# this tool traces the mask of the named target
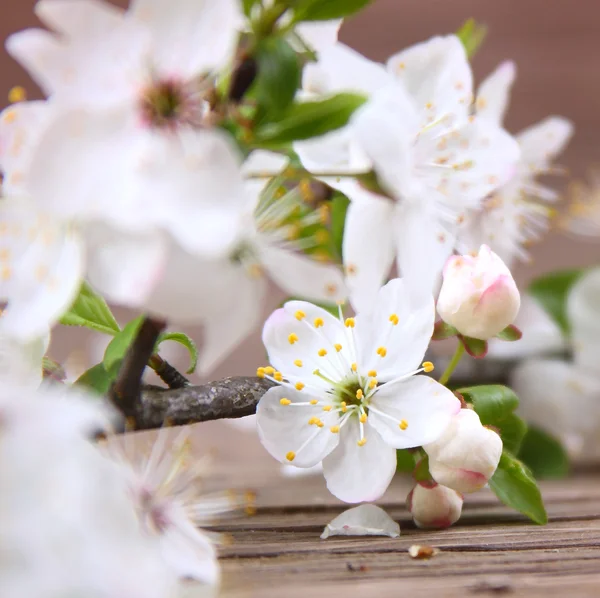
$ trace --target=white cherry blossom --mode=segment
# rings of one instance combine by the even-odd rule
[[[323,470],[329,490],[337,497],[347,502],[371,501],[381,496],[388,487],[396,468],[396,449],[418,446],[432,441],[440,435],[461,406],[453,393],[430,377],[419,375],[421,371],[432,371],[432,363],[422,361],[432,334],[434,315],[432,298],[417,309],[412,308],[405,283],[396,278],[381,289],[372,310],[360,312],[353,318],[335,317],[324,309],[302,301],[291,301],[272,314],[265,324],[263,338],[272,366],[259,369],[258,374],[281,383],[264,394],[257,407],[257,423],[260,439],[267,450],[279,461],[306,468],[323,461]]]
[[[561,229],[579,237],[589,240],[596,241],[600,238],[600,173],[595,169],[588,174],[588,182],[576,181],[569,186],[568,197],[569,202],[566,215],[560,221]]]
[[[451,526],[461,517],[463,498],[457,491],[436,483],[430,484],[417,483],[407,496],[407,507],[413,518],[417,527],[424,528],[443,529]]]
[[[424,295],[432,291],[444,262],[454,247],[456,229],[468,208],[476,208],[487,195],[509,179],[520,152],[514,140],[499,127],[469,114],[472,97],[472,75],[463,46],[456,36],[436,37],[392,56],[385,66],[368,60],[339,43],[320,53],[318,63],[305,73],[304,88],[321,94],[347,90],[370,94],[370,99],[353,117],[348,128],[295,146],[307,169],[340,173],[356,173],[374,169],[379,183],[387,197],[378,196],[353,180],[331,178],[326,181],[347,194],[352,201],[347,217],[347,233],[344,238],[344,257],[354,302],[365,305],[372,299],[373,279],[383,282],[396,254],[402,272]]]
[[[515,258],[526,261],[528,257],[527,246],[541,237],[549,229],[549,221],[555,210],[547,204],[558,200],[558,194],[553,190],[537,182],[536,176],[556,172],[551,163],[563,150],[573,134],[573,123],[562,117],[552,116],[518,133],[515,138],[519,145],[521,154],[514,176],[503,186],[486,199],[481,209],[470,212],[462,225],[459,237],[459,247],[462,253],[475,250],[483,243],[488,244],[510,267]],[[477,117],[501,128],[508,106],[510,92],[515,76],[516,69],[514,63],[508,61],[501,64],[480,86],[475,104]]]

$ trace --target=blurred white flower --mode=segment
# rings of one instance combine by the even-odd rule
[[[291,301],[272,314],[265,324],[262,337],[273,367],[259,368],[258,374],[280,383],[262,396],[257,409],[258,434],[266,449],[279,461],[307,469],[323,460],[323,469],[329,491],[346,502],[373,501],[385,492],[396,469],[396,449],[418,446],[433,441],[442,433],[460,406],[454,394],[431,378],[416,374],[434,369],[431,363],[422,361],[432,333],[434,316],[432,299],[416,310],[411,307],[406,287],[402,280],[395,279],[381,289],[372,311],[361,312],[354,318],[338,319],[322,308],[300,301]]]
[[[521,150],[521,156],[514,175],[507,183],[487,198],[480,210],[470,211],[461,228],[458,245],[461,252],[465,253],[475,250],[483,243],[488,244],[510,267],[515,258],[528,260],[527,245],[539,239],[549,228],[549,220],[555,210],[543,202],[555,202],[559,195],[553,190],[537,182],[535,177],[553,172],[552,162],[563,150],[573,134],[573,123],[562,117],[549,117],[517,134],[516,139]],[[508,61],[501,64],[480,86],[475,104],[477,117],[501,128],[508,105],[510,92],[515,76],[515,64]]]
[[[114,465],[104,458],[91,443],[88,436],[107,427],[109,420],[97,399],[66,392],[63,388],[46,388],[37,392],[27,391],[20,387],[3,384],[0,396],[0,419],[2,431],[0,442],[0,553],[0,586],[5,594],[15,598],[52,598],[69,595],[84,595],[93,598],[112,598],[122,596],[145,598],[174,596],[175,578],[163,564],[156,543],[141,530],[124,482]]]
[[[456,229],[468,208],[476,208],[487,195],[509,179],[520,154],[516,142],[497,125],[470,115],[472,96],[472,75],[463,46],[455,36],[434,38],[391,57],[385,66],[369,61],[340,43],[326,48],[319,55],[319,61],[305,70],[304,87],[310,92],[324,94],[343,90],[357,91],[372,95],[368,103],[356,112],[348,128],[295,146],[305,167],[319,172],[354,173],[374,169],[379,183],[390,199],[374,194],[355,181],[343,178],[326,178],[328,183],[344,192],[352,201],[348,212],[344,240],[344,260],[353,301],[361,307],[373,299],[374,282],[383,283],[396,254],[403,275],[424,294],[431,293],[444,263],[454,247]]]
[[[422,446],[429,457],[429,469],[432,477],[437,483],[462,493],[474,492],[485,486],[496,470],[502,453],[503,444],[499,434],[483,426],[476,412],[470,409],[462,409],[452,419],[443,434],[435,442]]]
[[[588,174],[588,184],[578,181],[572,182],[568,189],[568,198],[569,202],[566,215],[559,222],[561,229],[590,240],[600,240],[600,172],[595,168]]]
[[[428,528],[441,529],[449,527],[459,519],[462,511],[463,497],[456,491],[439,484],[429,485],[417,483],[407,496],[407,507],[412,516],[418,528]]]
[[[194,254],[219,255],[233,244],[240,228],[238,218],[244,195],[237,148],[224,132],[215,128],[210,99],[217,72],[228,66],[236,39],[239,7],[235,0],[186,2],[173,11],[170,3],[163,0],[135,0],[126,12],[99,0],[42,0],[36,4],[36,15],[57,33],[32,29],[12,35],[6,43],[10,53],[22,63],[47,93],[54,108],[27,160],[27,189],[33,201],[63,219],[83,221],[98,220],[127,233],[157,236],[161,230]],[[3,119],[18,119],[11,107]]]
[[[333,536],[341,535],[346,536],[387,536],[393,538],[400,536],[400,527],[382,508],[372,504],[364,504],[345,511],[328,523],[320,537],[323,539]]]
[[[443,269],[443,281],[436,307],[443,320],[457,329],[460,334],[477,339],[486,340],[495,336],[514,322],[520,308],[520,294],[510,271],[500,258],[485,245],[481,245],[477,255],[451,256]]]

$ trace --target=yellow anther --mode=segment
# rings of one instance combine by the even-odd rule
[[[367,414],[365,413],[363,413],[359,418],[360,423],[366,423],[367,419]]]
[[[273,377],[276,381],[281,382],[283,379],[283,377],[281,372],[275,372],[273,375]]]
[[[286,406],[291,404],[291,402],[289,399],[285,398],[281,398],[280,400],[280,404],[283,406]]]
[[[304,179],[299,182],[298,188],[302,197],[303,201],[309,202],[313,199],[313,194],[310,182],[308,179]]]
[[[339,352],[342,350],[342,345],[338,343],[336,343],[335,345],[334,343],[334,347],[338,353]]]
[[[364,395],[363,391],[362,389],[358,389],[356,392],[356,398],[358,399],[362,399]]]
[[[320,428],[324,427],[324,424],[320,419],[316,418],[315,425]]]
[[[357,266],[354,264],[347,264],[345,267],[345,271],[347,275],[355,275],[357,270]]]
[[[4,266],[0,271],[0,277],[3,281],[7,281],[11,279],[12,275],[12,269],[8,266]]]
[[[316,399],[311,399],[310,402],[311,405],[316,405],[318,404],[318,400]]]
[[[315,328],[318,328],[323,326],[324,324],[324,322],[322,318],[318,317],[314,319],[314,324]]]
[[[322,244],[326,244],[329,240],[329,232],[325,229],[319,229],[315,234],[315,239],[317,243]]]
[[[356,442],[359,447],[361,447],[365,445],[367,441],[366,437],[365,437]]]
[[[330,405],[326,405],[323,407],[323,411],[329,412],[330,410],[331,412],[332,406]]]
[[[294,460],[296,455],[295,452],[291,451],[289,451],[286,455],[286,459],[291,462],[292,461]]]
[[[345,320],[345,326],[349,328],[354,328],[355,326],[355,319],[351,317]]]
[[[326,294],[330,296],[334,296],[337,292],[338,291],[338,287],[335,283],[330,283],[325,286],[325,290]]]
[[[318,354],[319,356],[323,357],[328,354],[327,353],[326,349],[323,348],[319,349]]]
[[[372,369],[373,370],[369,370],[367,374],[369,378],[370,377],[376,377],[377,375],[377,371]]]
[[[300,236],[302,232],[302,229],[299,224],[289,225],[286,236],[288,241],[292,241],[297,240]]]
[[[318,209],[318,213],[320,221],[323,224],[327,224],[329,220],[329,208],[327,204],[322,204]]]
[[[425,105],[426,109],[430,110],[431,109],[433,108],[433,103],[431,102],[427,102]]]
[[[15,110],[6,110],[3,115],[2,119],[6,124],[10,124],[16,121],[17,117],[17,111]]]
[[[305,384],[301,382],[297,382],[295,385],[296,390],[301,391],[305,386]]]
[[[264,369],[265,373],[269,375],[273,375],[276,371],[272,366],[265,366]]]
[[[251,264],[248,268],[248,273],[251,278],[256,279],[261,278],[264,274],[264,269],[258,264]]]
[[[422,363],[422,365],[425,372],[428,373],[434,370],[434,365],[432,362],[428,361]]]
[[[289,333],[288,340],[290,344],[292,344],[296,343],[299,339],[297,335],[295,333],[291,333],[290,335]]]
[[[372,378],[369,382],[370,383],[368,385],[370,389],[374,389],[377,386],[378,382],[376,378]]]
[[[330,431],[333,433],[339,433],[340,429],[340,427],[336,425],[330,427]]]
[[[8,94],[8,100],[11,104],[20,102],[25,101],[27,97],[26,90],[21,86],[16,86],[11,88]]]
[[[358,371],[357,370],[357,365],[356,363],[352,363],[351,366],[351,370],[354,372]]]
[[[262,378],[266,377],[265,376],[265,371],[264,367],[259,367],[256,372],[257,377]]]
[[[297,310],[294,315],[297,320],[300,321],[306,317],[306,314],[301,310]]]
[[[298,359],[297,358],[294,362],[294,366],[295,365],[298,367],[302,367],[303,365],[303,364],[302,360]]]
[[[313,416],[308,421],[308,425],[314,425],[316,423],[317,419],[317,418]]]
[[[346,402],[341,402],[340,406],[343,413],[346,413],[347,411],[347,406]]]
[[[408,428],[408,422],[404,419],[399,422],[399,428],[404,431],[405,430]]]
[[[382,357],[382,358],[386,356],[387,354],[387,349],[384,347],[382,346],[377,349],[376,353]]]
[[[398,325],[399,321],[399,316],[398,318],[397,314],[392,314],[389,316],[389,320],[394,326]]]

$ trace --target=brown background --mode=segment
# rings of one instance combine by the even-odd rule
[[[473,17],[489,26],[489,36],[473,62],[478,81],[501,61],[509,58],[517,61],[518,77],[507,122],[508,129],[515,132],[550,114],[562,115],[574,120],[577,134],[559,163],[569,167],[571,177],[582,178],[590,167],[600,165],[600,0],[377,0],[363,13],[345,24],[341,39],[371,58],[382,60],[399,49],[437,34],[454,32],[467,17]],[[519,267],[518,275],[522,282],[548,269],[600,263],[600,243],[582,243],[559,235],[553,235],[533,249],[533,264]],[[0,35],[4,40],[11,32],[37,24],[32,12],[34,0],[0,0]],[[258,333],[240,346],[232,356],[212,376],[251,372],[265,358]],[[24,71],[3,52],[0,56],[0,105],[6,101],[8,90],[15,84],[25,85],[33,99],[38,93]],[[62,357],[86,338],[77,333],[67,338],[59,332],[54,343],[56,355]],[[271,308],[282,297],[274,289]],[[568,178],[555,181],[560,188],[565,188]],[[200,340],[200,332],[192,331],[193,336]],[[116,3],[126,6],[126,0]]]

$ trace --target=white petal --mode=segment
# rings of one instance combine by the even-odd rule
[[[453,417],[460,409],[460,402],[452,392],[432,378],[420,375],[415,375],[402,382],[383,385],[374,396],[371,402],[373,407],[384,415],[371,410],[368,417],[371,425],[379,432],[386,443],[396,448],[408,448],[423,445],[436,440],[444,431]],[[408,424],[403,431],[398,424],[403,420]]]
[[[514,62],[510,61],[505,61],[491,74],[483,81],[478,89],[476,103],[477,115],[486,119],[490,122],[498,126],[502,126],[505,114],[508,106],[510,93],[516,74],[516,67]]]
[[[43,337],[36,338],[26,343],[16,342],[13,337],[0,336],[0,378],[5,386],[14,385],[23,390],[35,391],[42,381],[42,360],[47,350],[50,336],[47,332]]]
[[[352,503],[373,501],[381,497],[388,487],[396,470],[396,451],[385,443],[376,430],[367,425],[365,432],[366,444],[359,447],[357,443],[360,438],[358,418],[352,417],[340,432],[340,442],[333,452],[323,460],[324,474],[327,483],[327,487],[332,494],[343,501]]]
[[[568,296],[566,309],[568,318],[571,325],[571,331],[575,363],[584,368],[589,368],[589,372],[598,372],[598,361],[600,354],[600,268],[595,268],[584,274],[573,286]]]
[[[364,504],[345,511],[328,523],[321,535],[322,540],[336,535],[355,536],[386,536],[394,538],[400,536],[400,527],[382,508],[372,504]]]
[[[342,19],[337,19],[328,21],[299,23],[295,29],[302,39],[307,44],[315,51],[320,52],[333,45],[337,42],[339,30],[342,23]]]
[[[337,265],[319,263],[307,256],[280,248],[274,245],[263,243],[259,255],[260,261],[267,270],[271,278],[284,290],[294,296],[304,297],[316,301],[321,301],[332,303],[345,300],[347,293],[342,274],[340,269]]]
[[[307,64],[303,72],[303,89],[312,93],[325,94],[344,91],[352,91],[360,93],[370,94],[388,83],[390,79],[383,66],[366,58],[354,50],[343,44],[338,43],[321,49],[316,64]]]
[[[237,28],[241,21],[240,4],[235,0],[180,0],[175,11],[171,4],[162,0],[133,0],[128,11],[138,20],[148,26],[152,33],[154,49],[154,65],[166,74],[175,74],[181,77],[191,77],[202,74],[210,70],[223,68],[232,56],[238,33]]]
[[[268,452],[280,462],[304,468],[316,465],[338,445],[341,435],[330,432],[329,427],[337,423],[338,417],[335,412],[324,412],[319,405],[294,406],[295,403],[307,403],[311,398],[308,394],[280,386],[269,389],[261,399],[257,408],[257,427],[260,440]],[[323,428],[309,424],[309,419],[317,416],[324,424]],[[291,401],[292,405],[281,405],[280,400],[285,398]],[[295,455],[291,462],[287,457],[291,451]]]
[[[574,128],[572,122],[562,117],[551,116],[519,133],[516,138],[521,149],[523,166],[531,172],[531,168],[543,168],[562,151],[572,136]]]
[[[433,299],[431,295],[417,305],[413,304],[407,282],[402,279],[393,279],[380,289],[375,302],[366,311],[358,313],[355,330],[359,352],[359,364],[362,373],[372,369],[377,370],[377,379],[381,382],[389,380],[413,371],[419,368],[433,332],[435,313]],[[386,350],[386,357],[381,357],[376,351],[383,346]]]
[[[517,367],[511,374],[510,385],[521,400],[519,412],[527,421],[542,428],[562,441],[573,454],[585,452],[587,446],[597,446],[600,427],[600,379],[589,372],[557,359],[532,359]]]
[[[394,249],[392,236],[395,206],[392,201],[373,194],[365,190],[357,183],[353,181],[345,184],[344,189],[351,201],[346,216],[343,244],[343,260],[347,275],[347,283],[350,293],[350,300],[355,310],[360,311],[369,307],[375,299],[379,289],[384,283],[390,271],[394,256]]]
[[[427,41],[413,46],[391,57],[387,64],[388,71],[396,77],[406,88],[413,99],[415,106],[427,120],[430,115],[436,120],[446,114],[453,114],[463,118],[467,116],[472,96],[472,74],[463,44],[455,35],[435,37]]]
[[[323,471],[323,467],[321,461],[315,465],[311,467],[307,468],[299,468],[292,465],[282,465],[280,470],[283,477],[294,478],[310,476],[315,475],[322,475]]]
[[[278,173],[285,167],[288,162],[288,158],[278,153],[262,150],[253,150],[245,160],[241,167],[241,173],[245,176],[257,175],[263,173],[268,173],[274,175]]]

